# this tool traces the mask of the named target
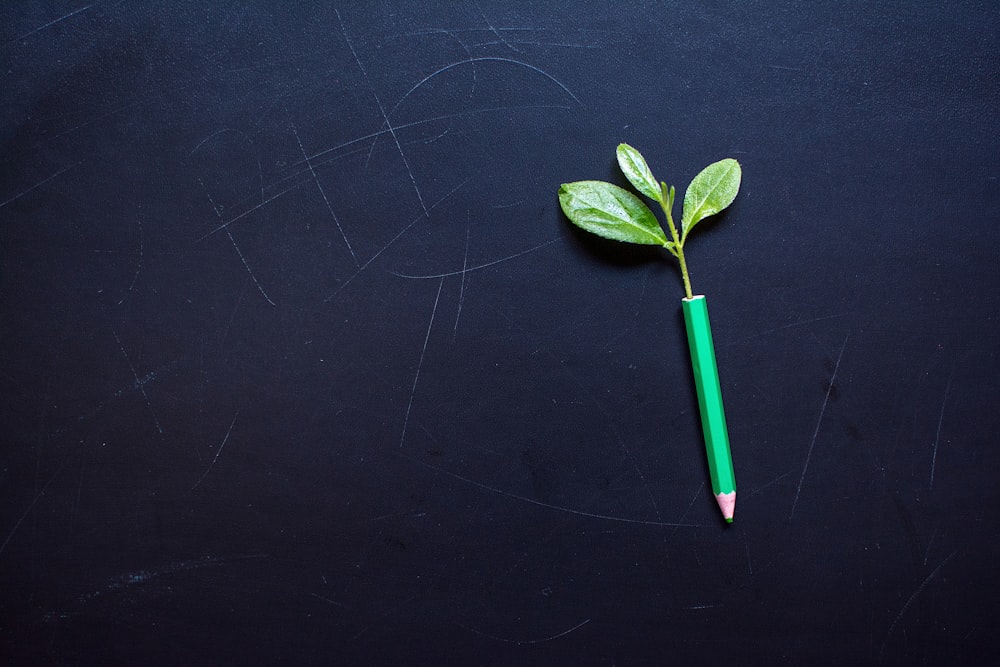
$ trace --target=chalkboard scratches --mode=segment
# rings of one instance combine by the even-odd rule
[[[155,410],[154,409],[145,388],[146,381],[140,379],[130,358],[116,331],[112,330],[114,337],[117,342],[134,378],[136,387],[140,392],[153,419],[154,425],[157,430],[161,435],[164,433]]]
[[[238,416],[238,411],[236,411],[232,421],[222,441],[209,465],[203,474],[190,489],[192,492],[207,476],[217,461],[231,434]]]
[[[319,595],[314,592],[311,592],[310,595],[318,599],[331,605],[343,608],[349,608],[346,604],[329,599],[325,597]]]
[[[141,220],[137,219],[138,232],[139,236],[138,245],[138,254],[135,271],[133,277],[129,286],[125,293],[116,305],[121,306],[132,293],[142,268],[144,251],[143,230]]]
[[[464,303],[467,278],[468,257],[470,228],[467,223],[466,234],[466,239],[463,260],[463,266],[462,270],[459,297],[453,331],[453,341],[457,336],[457,331],[462,310]],[[471,215],[467,210],[467,218]]]
[[[751,496],[756,495],[768,488],[772,486],[789,475],[793,471],[789,470],[768,482],[757,488],[752,490],[750,493]]]
[[[455,622],[454,624],[462,629],[492,640],[518,645],[525,645],[538,644],[547,642],[562,638],[590,623],[592,619],[589,618],[566,630],[551,636],[540,639],[527,639],[521,640],[505,638],[493,635]]]
[[[409,176],[422,210],[426,214],[428,210],[415,179],[413,173],[394,128],[373,84],[357,53],[351,40],[338,10],[335,7],[334,11],[337,16],[343,36],[364,78],[367,82],[384,121],[384,125],[392,137]]]
[[[424,358],[431,332],[444,281],[443,277],[440,281],[428,325],[423,345],[414,378],[407,407],[405,413],[399,447],[403,447],[410,415]]]
[[[466,184],[470,179],[466,179],[431,205],[426,213],[422,213],[408,224],[394,237],[363,264],[359,267],[357,271],[349,277],[329,296],[323,301],[328,302],[342,290],[361,273],[376,259],[408,231],[421,220],[428,217],[428,213]]]
[[[705,481],[703,480],[692,498],[691,502],[689,504],[678,520],[680,522],[684,521],[695,504],[700,497],[705,486]],[[672,532],[671,530],[670,536],[672,537],[675,532],[676,534],[676,526]]]
[[[941,405],[935,438],[932,450],[932,457],[930,471],[929,488],[933,488],[938,447],[945,409],[954,373],[954,365],[953,365],[947,381]]]
[[[498,44],[503,45],[518,53],[525,53],[514,45],[544,47],[551,47],[581,49],[595,49],[604,48],[602,44],[558,41],[547,40],[542,42],[542,38],[535,38],[533,42],[522,39],[510,40],[496,33],[519,33],[540,34],[546,32],[554,32],[553,29],[526,27],[519,28],[501,28],[497,29],[483,28],[465,28],[455,29],[433,28],[403,33],[400,36],[407,37],[434,34],[446,34],[454,38],[468,52],[469,50],[465,43],[457,37],[457,33],[475,33],[490,32],[499,38],[493,41],[480,41],[472,45],[476,47],[486,47]],[[564,31],[560,30],[557,34],[562,35]]]
[[[260,209],[295,189],[296,186],[281,191],[241,213],[226,221],[204,234],[195,241],[199,242],[202,241],[220,231],[227,229],[230,225]]]
[[[733,340],[725,343],[725,346],[740,345],[761,337],[784,330],[827,320],[843,317],[850,314],[846,312],[798,321],[762,331],[757,332],[750,336],[739,340]]]
[[[848,333],[843,342],[822,404],[816,427],[808,448],[806,457],[800,478],[789,515],[789,521],[793,518],[797,503],[799,499],[802,486],[808,468],[812,453],[822,422],[829,399],[832,392],[843,354],[850,333]]]
[[[276,306],[275,302],[270,298],[254,275],[246,259],[228,228],[229,223],[225,223],[220,227],[215,230],[223,229],[237,253],[247,272],[260,293],[271,306]],[[211,206],[220,222],[222,221],[221,213],[218,207],[208,191],[203,181],[199,178],[199,182],[205,192]],[[262,202],[258,207],[262,205],[267,202]]]
[[[16,195],[0,203],[0,208],[1,208],[17,200],[71,169],[82,164],[82,161],[76,163],[63,168],[59,170]]]
[[[52,482],[65,466],[64,462],[53,474],[42,488],[38,491],[33,499],[11,529],[7,536],[0,545],[0,555],[4,551],[22,523],[45,493]]]
[[[555,238],[525,250],[482,264],[470,267],[468,267],[466,262],[461,270],[456,270],[443,273],[422,275],[406,274],[396,272],[391,273],[398,277],[412,279],[434,279],[460,275],[464,277],[466,273],[483,269],[526,255],[544,248],[563,239],[563,235]]]
[[[567,86],[543,69],[525,62],[510,58],[495,56],[480,56],[459,60],[443,66],[420,80],[404,94],[389,113],[390,117],[406,98],[432,79],[456,67],[468,64],[474,65],[483,62],[495,62],[513,64],[531,70],[545,77],[554,83],[568,95],[580,108],[585,108],[583,104]],[[386,118],[386,127],[390,127]]]
[[[945,565],[958,553],[957,549],[947,556],[921,583],[913,592],[893,620],[882,643],[879,655],[879,663],[881,664],[883,660],[887,644],[896,626],[916,599],[925,589],[932,579],[934,579]]]
[[[208,556],[197,559],[174,562],[157,569],[146,569],[130,571],[110,579],[104,587],[90,593],[79,596],[78,602],[84,603],[109,593],[120,592],[133,586],[147,584],[156,579],[208,567],[220,567],[246,561],[271,558],[266,554],[253,554],[244,556],[224,557],[216,557]]]
[[[405,457],[422,466],[487,491],[530,504],[567,513],[590,518],[624,523],[662,527],[676,527],[701,528],[701,524],[688,524],[628,518],[592,513],[561,506],[546,503],[490,486],[462,476],[439,467],[431,465],[410,456]]]
[[[499,42],[514,52],[521,53],[521,51],[510,44],[494,26],[482,10],[478,3],[474,3],[483,20],[486,24],[490,32],[496,36]]]
[[[32,30],[5,42],[4,45],[25,39],[54,25],[92,8],[94,5],[88,5],[70,12],[56,19],[50,21]]]
[[[354,261],[356,266],[360,266],[356,255],[345,232],[344,231],[336,214],[321,184],[309,157],[306,152],[301,141],[294,124],[290,124],[291,129],[311,175],[326,205],[327,209],[331,215]]]

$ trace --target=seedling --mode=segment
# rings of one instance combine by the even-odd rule
[[[571,222],[587,231],[609,239],[638,244],[662,246],[679,261],[686,298],[693,296],[684,250],[688,235],[700,221],[727,208],[735,198],[741,182],[741,167],[735,159],[727,158],[709,165],[696,176],[688,187],[684,197],[680,234],[675,226],[672,214],[675,188],[655,179],[644,158],[635,148],[623,143],[618,146],[616,153],[619,166],[628,180],[639,192],[658,203],[664,212],[670,236],[669,240],[655,215],[636,195],[611,183],[590,180],[563,184],[558,192],[562,209]]]
[[[682,304],[699,404],[713,490],[725,520],[731,524],[735,508],[736,486],[705,296],[693,294],[683,247],[691,231],[700,221],[727,208],[737,195],[741,180],[741,167],[735,159],[727,158],[709,165],[692,180],[685,193],[679,233],[672,216],[675,189],[654,177],[644,158],[635,148],[623,143],[616,148],[617,161],[623,173],[638,192],[659,203],[664,213],[670,238],[665,233],[657,218],[639,197],[625,189],[604,181],[580,181],[562,184],[559,191],[560,206],[571,222],[587,231],[612,240],[663,247],[678,260],[685,293]]]

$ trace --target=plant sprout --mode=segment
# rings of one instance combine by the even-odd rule
[[[623,143],[616,150],[618,164],[629,182],[643,195],[658,202],[664,213],[670,235],[669,240],[654,213],[633,193],[607,182],[588,180],[562,184],[559,191],[560,206],[571,222],[587,231],[609,239],[631,243],[662,246],[679,261],[686,298],[694,298],[684,252],[684,245],[690,232],[698,222],[723,210],[731,204],[737,194],[741,179],[741,167],[735,159],[727,158],[709,165],[694,178],[686,190],[679,233],[672,216],[675,189],[654,177],[644,158],[635,148]]]
[[[658,202],[664,213],[670,235],[668,239],[656,216],[636,195],[615,185],[600,181],[581,181],[563,184],[559,191],[560,204],[567,217],[576,225],[590,232],[612,240],[665,247],[679,262],[685,293],[682,306],[692,362],[712,489],[724,519],[732,524],[735,509],[736,484],[705,295],[693,295],[683,248],[691,231],[698,222],[725,209],[732,203],[740,187],[741,169],[737,160],[729,158],[710,164],[693,179],[685,193],[679,234],[672,215],[675,192],[674,188],[656,180],[643,157],[635,148],[623,143],[616,148],[617,162],[629,182],[643,195]]]

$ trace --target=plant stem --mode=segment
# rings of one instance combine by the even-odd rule
[[[691,299],[693,295],[690,279],[683,251],[683,244],[682,240],[679,236],[672,218],[673,190],[671,187],[669,193],[665,184],[661,184],[664,195],[660,201],[661,207],[665,213],[669,229],[673,242],[673,253],[679,261],[686,298]]]
[[[693,299],[693,294],[689,276],[682,248],[679,244],[677,247],[677,255],[681,270],[684,287],[687,299]]]

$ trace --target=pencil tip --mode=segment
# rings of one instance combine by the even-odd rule
[[[735,512],[736,494],[735,490],[728,493],[720,493],[716,495],[716,498],[724,518],[728,523],[732,522]]]

